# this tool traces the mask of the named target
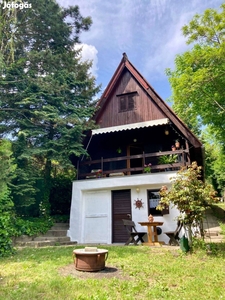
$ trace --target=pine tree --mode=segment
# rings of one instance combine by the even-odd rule
[[[86,152],[82,146],[82,132],[92,126],[88,121],[95,111],[95,103],[93,99],[99,91],[94,78],[89,74],[90,62],[81,62],[80,51],[75,50],[75,44],[79,42],[79,34],[84,30],[89,30],[91,23],[91,19],[82,17],[77,6],[63,9],[53,0],[46,1],[42,0],[38,1],[31,0],[32,9],[18,10],[14,27],[14,61],[5,64],[1,72],[0,91],[1,95],[0,110],[0,131],[2,135],[9,134],[17,140],[19,132],[23,132],[26,138],[26,155],[43,162],[44,193],[43,200],[44,205],[48,210],[48,202],[51,185],[52,160],[58,161],[64,167],[71,164],[69,157],[74,154],[78,156]],[[1,35],[2,42],[5,42]]]
[[[12,244],[11,235],[13,231],[12,220],[13,214],[14,216],[13,204],[12,200],[10,196],[10,190],[8,184],[13,176],[13,173],[16,167],[14,160],[12,157],[11,141],[1,139],[0,142],[0,257],[11,254],[13,250]]]

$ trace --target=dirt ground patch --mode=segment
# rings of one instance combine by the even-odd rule
[[[86,279],[90,278],[94,279],[111,278],[117,278],[121,280],[127,280],[131,279],[128,275],[124,275],[122,271],[117,268],[113,266],[106,266],[105,269],[95,272],[90,272],[80,271],[76,270],[74,264],[70,264],[59,269],[59,273],[63,276],[72,276],[76,278],[82,279]]]

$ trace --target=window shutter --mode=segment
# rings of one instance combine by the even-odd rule
[[[120,111],[125,111],[126,109],[126,98],[125,97],[121,97],[120,100]]]
[[[131,111],[136,109],[136,100],[137,92],[131,92],[124,94],[116,95],[118,98],[118,112],[122,112]]]
[[[162,215],[170,214],[169,213],[169,206],[165,207],[162,211]]]
[[[128,98],[128,110],[133,110],[134,108],[134,99],[133,95],[129,95]]]

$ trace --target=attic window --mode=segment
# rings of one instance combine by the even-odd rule
[[[129,93],[117,95],[119,103],[118,104],[118,112],[122,112],[135,110],[136,108],[136,98],[137,92],[131,92],[133,93]]]

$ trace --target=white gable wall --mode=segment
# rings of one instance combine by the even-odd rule
[[[169,187],[171,183],[170,178],[175,176],[176,172],[162,172],[150,174],[144,174],[118,177],[100,178],[81,180],[73,182],[72,198],[70,218],[70,227],[68,231],[68,235],[71,239],[71,241],[76,241],[79,243],[95,243],[112,244],[112,223],[111,192],[112,190],[131,189],[131,201],[132,219],[136,224],[137,230],[142,231],[147,231],[147,228],[141,226],[137,222],[147,221],[148,214],[147,195],[147,189],[160,189],[162,185],[166,185]],[[170,213],[167,215],[154,217],[154,221],[160,221],[164,222],[163,226],[161,227],[163,232],[173,230],[176,228],[176,221],[173,221],[178,214],[178,210],[170,207]],[[158,236],[159,241],[163,241],[168,242],[168,238],[164,233]],[[136,208],[135,203],[137,199],[142,200],[143,205],[140,209]],[[137,192],[136,188],[139,188],[139,192]]]

